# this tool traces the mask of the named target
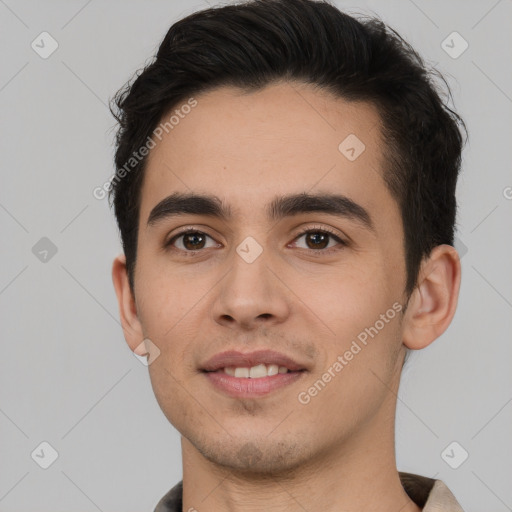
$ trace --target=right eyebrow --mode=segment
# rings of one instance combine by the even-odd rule
[[[147,226],[150,227],[167,218],[186,214],[210,216],[219,218],[226,221],[232,217],[231,209],[225,205],[217,196],[175,192],[158,203],[152,210],[148,218]]]

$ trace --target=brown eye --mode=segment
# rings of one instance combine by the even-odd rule
[[[326,229],[310,229],[302,232],[296,237],[296,241],[302,238],[305,238],[305,247],[298,247],[312,251],[329,253],[332,250],[337,250],[336,245],[340,246],[338,249],[348,245],[340,237]],[[329,245],[331,241],[335,243],[330,245]]]
[[[201,250],[205,248],[206,240],[208,238],[213,240],[210,236],[202,232],[198,231],[188,231],[179,234],[175,236],[170,239],[166,246],[173,246],[177,249],[188,252],[196,251],[197,250]]]
[[[194,250],[203,248],[205,238],[203,234],[199,233],[188,233],[183,236],[183,243],[184,247],[190,250]]]
[[[306,239],[306,243],[310,249],[322,249],[326,248],[329,242],[329,239],[331,235],[320,232],[310,232],[305,235]]]

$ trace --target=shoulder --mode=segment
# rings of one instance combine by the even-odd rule
[[[182,512],[182,496],[183,490],[182,485],[183,481],[180,481],[161,498],[155,507],[154,512]]]
[[[423,512],[464,512],[452,493],[446,485],[442,481],[415,474],[400,472],[399,475],[402,485],[409,496],[418,506],[422,507]]]

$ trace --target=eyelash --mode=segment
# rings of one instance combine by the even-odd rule
[[[172,247],[174,242],[179,238],[185,235],[192,234],[199,234],[204,235],[213,239],[214,238],[204,232],[193,229],[187,229],[175,235],[164,244],[164,248],[182,252],[187,256],[193,256],[205,249],[200,249],[195,251],[191,251],[174,248]],[[331,237],[343,247],[347,247],[348,243],[341,239],[338,235],[328,228],[324,227],[316,227],[312,226],[300,232],[295,236],[294,241],[305,235],[312,233],[318,233],[328,235]],[[341,249],[334,247],[327,249],[302,249],[314,253],[320,253],[329,254],[332,252]]]

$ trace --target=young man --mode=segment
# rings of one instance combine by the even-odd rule
[[[113,276],[126,342],[139,355],[147,354],[151,382],[161,410],[182,436],[183,480],[160,500],[155,512],[188,511],[461,511],[453,495],[441,481],[397,471],[394,444],[394,422],[400,375],[407,351],[425,348],[444,332],[454,316],[460,283],[460,263],[453,241],[456,206],[455,189],[461,158],[463,122],[440,99],[418,55],[400,37],[377,20],[358,21],[325,2],[311,0],[259,0],[196,12],[172,26],[159,48],[155,61],[117,95],[115,114],[120,124],[111,192],[125,253],[113,263]]]

